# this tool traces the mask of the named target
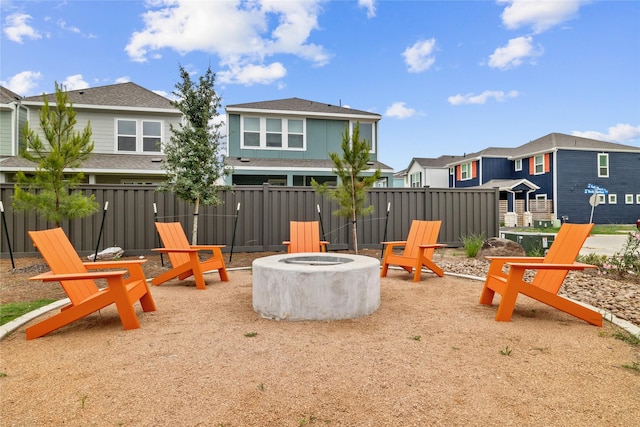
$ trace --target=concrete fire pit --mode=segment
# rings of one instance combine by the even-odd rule
[[[371,257],[346,254],[310,253],[299,253],[269,256],[257,259],[252,262],[253,280],[253,309],[266,318],[281,320],[334,320],[354,318],[370,314],[376,311],[380,304],[380,261]]]

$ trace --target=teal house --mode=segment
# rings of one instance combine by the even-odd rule
[[[297,98],[278,100],[227,105],[226,110],[227,135],[226,162],[232,171],[225,183],[235,185],[260,185],[264,183],[285,186],[310,186],[312,178],[321,183],[335,184],[337,179],[329,153],[342,153],[341,145],[344,132],[352,133],[355,126],[359,123],[361,138],[366,140],[370,146],[369,173],[373,174],[378,167],[382,172],[383,177],[375,186],[393,187],[393,169],[378,161],[378,128],[381,115],[365,111]]]

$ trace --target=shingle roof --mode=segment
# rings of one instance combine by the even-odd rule
[[[333,169],[335,166],[332,160],[291,159],[284,159],[268,158],[264,159],[260,158],[244,158],[228,157],[226,160],[226,164],[235,168],[244,167],[250,167],[253,169],[268,168],[291,169],[297,168],[308,169]],[[392,171],[391,167],[380,162],[372,161],[371,169],[375,169],[379,167],[382,171]]]
[[[437,158],[414,158],[413,160],[419,165],[424,168],[446,168],[448,164],[454,161],[462,158],[462,156],[444,155]]]
[[[131,82],[124,83],[83,89],[67,91],[70,102],[74,104],[123,107],[149,108],[168,109],[175,110],[168,99],[136,84]],[[43,95],[25,97],[22,102],[42,102]],[[44,94],[48,101],[52,103],[56,101],[56,97],[55,93]]]
[[[339,106],[297,98],[287,98],[278,100],[254,102],[239,104],[233,104],[225,106],[227,110],[265,110],[284,111],[307,112],[320,114],[347,115],[364,115],[379,119],[382,115],[365,111]]]
[[[142,173],[156,173],[163,170],[161,161],[165,156],[161,154],[151,155],[123,154],[109,154],[91,153],[86,161],[82,162],[82,170],[94,172],[97,171],[116,171]],[[36,164],[18,156],[0,159],[0,164],[3,170],[33,170]]]
[[[0,103],[3,104],[8,104],[22,98],[22,97],[8,89],[2,86],[0,86]]]

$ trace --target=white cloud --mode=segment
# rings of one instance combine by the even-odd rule
[[[4,86],[21,96],[29,96],[33,94],[32,91],[37,87],[38,81],[42,78],[42,74],[40,72],[28,71],[23,71],[13,76],[7,81],[0,81],[0,85]]]
[[[36,39],[41,39],[41,34],[27,23],[32,17],[26,14],[16,13],[7,16],[5,20],[4,32],[9,40],[19,43],[23,43],[23,38]]]
[[[615,126],[609,128],[607,134],[595,131],[573,131],[571,135],[587,138],[612,142],[623,143],[633,141],[640,139],[640,126],[633,126],[629,124],[624,124],[620,123]]]
[[[330,56],[322,46],[308,42],[311,32],[318,28],[319,0],[300,2],[285,2],[266,0],[246,2],[230,2],[225,1],[197,2],[186,0],[158,0],[147,3],[149,9],[143,16],[145,29],[133,33],[125,49],[131,59],[138,62],[144,62],[151,58],[159,58],[161,49],[172,49],[182,54],[198,50],[220,56],[220,64],[229,69],[217,73],[226,77],[226,81],[245,84],[269,83],[286,74],[283,65],[277,62],[264,66],[265,58],[274,55],[285,54],[297,56],[310,61],[318,67],[328,63]]]
[[[405,62],[408,66],[408,71],[414,73],[422,72],[429,69],[435,62],[435,58],[433,54],[436,44],[435,38],[430,38],[432,39],[418,41],[413,45],[407,48],[401,55],[405,58]]]
[[[528,58],[532,59],[538,56],[542,55],[543,50],[542,47],[534,48],[533,44],[533,40],[531,36],[522,36],[509,40],[508,45],[496,49],[492,55],[490,55],[488,65],[493,68],[506,69],[516,67],[522,64],[524,59]]]
[[[127,83],[131,81],[129,76],[123,76],[115,79],[115,82],[116,84]]]
[[[518,96],[518,92],[514,90],[505,93],[504,91],[491,91],[487,90],[478,95],[470,94],[460,95],[462,94],[456,94],[458,95],[448,97],[448,102],[453,105],[476,104],[484,104],[491,99],[501,102],[509,98],[514,98]]]
[[[57,24],[61,29],[74,33],[79,33],[81,32],[79,28],[74,26],[71,26],[67,25],[66,21],[62,20],[58,20]]]
[[[216,74],[220,82],[220,83],[239,84],[250,86],[254,84],[269,84],[282,78],[286,75],[286,68],[280,63],[276,62],[269,65],[252,65],[250,64],[245,66],[233,67],[226,71],[221,71]]]
[[[59,84],[63,87],[65,91],[69,91],[83,89],[88,88],[89,84],[83,80],[82,74],[77,74],[69,76],[62,82]]]
[[[407,107],[405,102],[395,102],[390,106],[388,107],[384,114],[384,115],[388,117],[392,117],[402,119],[408,118],[414,116],[416,112],[415,110]]]
[[[375,0],[358,0],[358,6],[367,10],[367,16],[368,18],[372,18],[376,16],[376,11]]]
[[[517,0],[498,0],[497,4],[509,4],[505,8],[502,14],[502,20],[506,27],[510,29],[516,29],[526,26],[532,27],[534,33],[538,34],[575,17],[580,7],[586,1],[580,0],[544,1]]]

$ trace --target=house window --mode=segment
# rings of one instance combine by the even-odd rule
[[[636,194],[636,204],[640,204],[640,194]]]
[[[450,167],[449,170],[449,175],[453,176],[455,173],[455,169],[454,167]]]
[[[547,212],[547,195],[545,194],[537,194],[536,193],[534,202],[530,208],[532,212]]]
[[[127,119],[117,119],[116,124],[116,137],[117,151],[128,152],[161,152],[162,129],[162,121],[133,120]]]
[[[468,163],[460,165],[461,171],[461,180],[468,180],[472,178],[472,168],[471,163]]]
[[[535,175],[544,173],[544,157],[543,155],[539,155],[534,157],[534,173]]]
[[[284,150],[290,149],[295,150],[303,150],[305,147],[305,122],[303,119],[269,118],[264,117],[244,116],[241,122],[241,136],[242,134],[241,148],[279,149]]]
[[[515,166],[514,164],[515,170],[516,171],[522,171],[522,159],[519,159],[515,160]]]
[[[598,177],[608,177],[609,175],[609,163],[608,154],[606,153],[599,153],[598,156]]]
[[[370,148],[370,152],[374,152],[375,143],[374,142],[374,125],[373,123],[353,122],[351,124],[351,132],[353,135],[353,130],[358,123],[359,123],[359,131],[361,140],[366,140]]]
[[[604,204],[606,201],[605,195],[601,193],[597,193],[598,200],[598,204]]]
[[[415,172],[410,175],[410,187],[415,188],[421,187],[421,172]]]
[[[634,195],[632,194],[625,194],[625,204],[633,204],[634,202]]]
[[[611,204],[617,204],[617,194],[608,194],[608,203]]]

